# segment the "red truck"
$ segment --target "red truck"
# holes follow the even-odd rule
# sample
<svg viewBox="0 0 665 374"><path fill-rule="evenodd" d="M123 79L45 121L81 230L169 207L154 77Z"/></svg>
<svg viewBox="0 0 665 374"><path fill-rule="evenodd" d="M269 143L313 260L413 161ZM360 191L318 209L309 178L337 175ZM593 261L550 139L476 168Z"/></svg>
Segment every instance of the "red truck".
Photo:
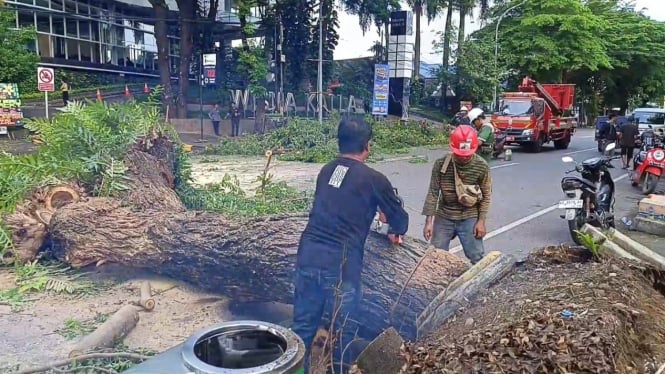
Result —
<svg viewBox="0 0 665 374"><path fill-rule="evenodd" d="M556 149L567 149L576 128L577 120L572 114L574 100L575 84L541 84L528 77L522 80L517 92L508 92L503 94L500 106L500 112L492 115L492 122L495 127L506 134L506 144L519 144L534 152L540 152L543 145L552 141Z"/></svg>

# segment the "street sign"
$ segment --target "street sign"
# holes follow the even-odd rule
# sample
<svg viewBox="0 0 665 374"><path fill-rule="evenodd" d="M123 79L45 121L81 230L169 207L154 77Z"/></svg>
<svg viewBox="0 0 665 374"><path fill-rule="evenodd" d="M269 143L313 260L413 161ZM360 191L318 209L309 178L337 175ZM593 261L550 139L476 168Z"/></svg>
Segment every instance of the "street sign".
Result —
<svg viewBox="0 0 665 374"><path fill-rule="evenodd" d="M55 82L54 69L42 67L38 67L38 90L42 92L51 92L55 91Z"/></svg>

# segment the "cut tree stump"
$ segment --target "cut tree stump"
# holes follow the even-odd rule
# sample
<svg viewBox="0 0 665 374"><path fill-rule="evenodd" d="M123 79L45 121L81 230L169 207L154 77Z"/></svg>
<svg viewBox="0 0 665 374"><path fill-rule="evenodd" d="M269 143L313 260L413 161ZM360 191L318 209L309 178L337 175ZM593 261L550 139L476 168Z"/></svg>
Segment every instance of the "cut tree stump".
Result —
<svg viewBox="0 0 665 374"><path fill-rule="evenodd" d="M155 272L240 301L255 301L292 303L294 268L299 239L308 219L306 214L273 216L241 220L210 212L187 211L173 188L174 144L161 136L147 142L143 142L126 154L127 184L130 188L113 198L94 197L68 204L56 210L47 226L51 250L56 257L76 268L102 263L115 263L130 267L150 269ZM405 338L414 338L416 332L415 319L430 301L468 268L467 261L445 251L431 251L411 278L393 314L391 308L418 261L425 255L428 243L407 237L401 245L394 246L386 237L371 233L366 241L363 278L363 296L359 313L353 317L363 326L362 336L372 339L392 325ZM149 149L141 148L149 143Z"/></svg>
<svg viewBox="0 0 665 374"><path fill-rule="evenodd" d="M356 362L359 369L368 374L375 373L398 373L404 363L400 355L400 350L404 341L397 331L391 327L383 332L368 345L357 358Z"/></svg>
<svg viewBox="0 0 665 374"><path fill-rule="evenodd" d="M427 306L424 313L419 316L417 320L417 326L418 336L422 337L426 336L436 329L468 302L473 302L473 300L482 290L486 289L497 282L512 270L516 262L515 258L509 255L500 253L495 251L488 254L487 257L492 261L489 263L481 261L467 271L471 276L462 275L460 278L466 279L466 281L458 285L453 289L449 291L444 291L444 295L435 298L431 305ZM482 271L474 269L474 267L481 267Z"/></svg>
<svg viewBox="0 0 665 374"><path fill-rule="evenodd" d="M151 287L150 282L146 281L141 284L140 288L140 292L139 305L143 307L147 311L152 311L155 306L155 302L151 294Z"/></svg>
<svg viewBox="0 0 665 374"><path fill-rule="evenodd" d="M77 357L100 348L111 348L121 339L135 327L139 319L138 308L133 305L125 305L115 313L106 321L102 324L94 331L84 337L71 348L69 355L70 358Z"/></svg>

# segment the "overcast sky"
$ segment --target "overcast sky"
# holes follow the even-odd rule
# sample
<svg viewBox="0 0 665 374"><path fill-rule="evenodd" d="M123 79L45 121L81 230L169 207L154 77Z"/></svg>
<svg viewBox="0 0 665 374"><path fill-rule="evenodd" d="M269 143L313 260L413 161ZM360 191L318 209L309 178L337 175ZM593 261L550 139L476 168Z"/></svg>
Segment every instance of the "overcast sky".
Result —
<svg viewBox="0 0 665 374"><path fill-rule="evenodd" d="M346 14L340 11L340 27L339 31L340 37L339 43L335 51L334 59L345 59L369 56L372 54L368 50L379 37L377 31L374 27L362 36L362 31L359 25L357 16ZM432 44L436 37L436 31L443 31L445 15L434 20L428 25L425 17L423 17L421 35L422 61L433 63L440 63L442 57L434 53ZM654 19L661 21L665 21L665 0L635 0L636 8L638 9L645 8L645 14ZM478 19L467 20L466 33L472 32L478 28L479 24ZM403 4L403 9L407 9L407 6ZM456 24L458 20L452 21Z"/></svg>

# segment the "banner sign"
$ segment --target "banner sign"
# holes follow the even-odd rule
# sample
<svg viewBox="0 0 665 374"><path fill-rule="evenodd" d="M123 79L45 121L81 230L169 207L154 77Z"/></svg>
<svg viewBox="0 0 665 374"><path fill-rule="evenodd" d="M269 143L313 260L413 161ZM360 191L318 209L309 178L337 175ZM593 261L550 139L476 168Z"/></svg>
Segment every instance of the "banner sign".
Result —
<svg viewBox="0 0 665 374"><path fill-rule="evenodd" d="M214 85L216 81L216 59L217 55L214 53L209 54L203 54L203 85Z"/></svg>
<svg viewBox="0 0 665 374"><path fill-rule="evenodd" d="M18 85L14 83L0 83L0 134L6 134L6 126L15 126L17 122L23 119L23 114L21 108L21 102L18 90Z"/></svg>
<svg viewBox="0 0 665 374"><path fill-rule="evenodd" d="M386 64L376 64L375 69L373 94L372 113L374 115L388 115L389 93L389 86L390 66Z"/></svg>

